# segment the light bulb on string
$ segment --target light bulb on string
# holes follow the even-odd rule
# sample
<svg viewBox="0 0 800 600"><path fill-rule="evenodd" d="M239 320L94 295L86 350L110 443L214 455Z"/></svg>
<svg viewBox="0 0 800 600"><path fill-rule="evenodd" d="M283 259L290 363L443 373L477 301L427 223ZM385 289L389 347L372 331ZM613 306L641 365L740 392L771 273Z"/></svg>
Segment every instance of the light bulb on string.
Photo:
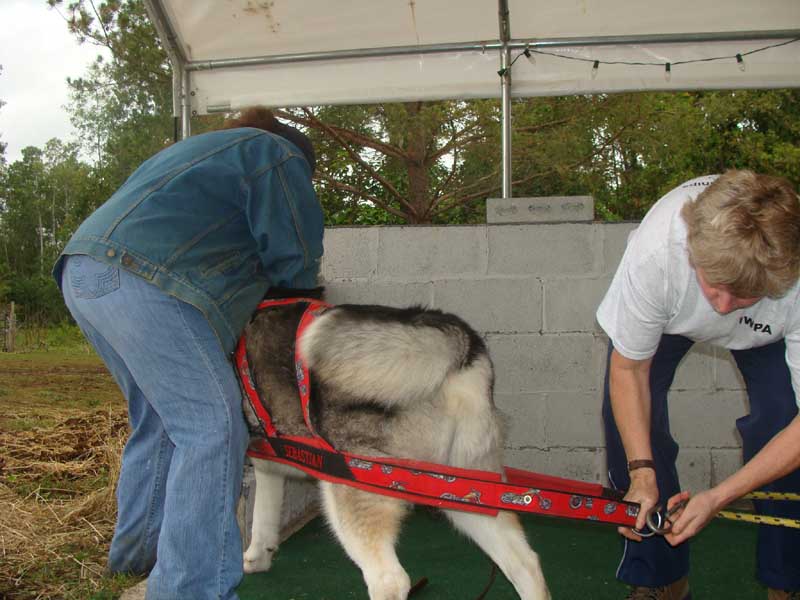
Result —
<svg viewBox="0 0 800 600"><path fill-rule="evenodd" d="M664 76L666 81L671 81L672 74L671 67L671 63L667 62L666 64L665 62L665 72Z"/></svg>
<svg viewBox="0 0 800 600"><path fill-rule="evenodd" d="M736 58L738 65L738 67L740 71L744 72L746 68L745 62L741 54L737 52L736 57Z"/></svg>
<svg viewBox="0 0 800 600"><path fill-rule="evenodd" d="M595 60L591 71L591 77L592 79L596 79L599 69L599 60Z"/></svg>
<svg viewBox="0 0 800 600"><path fill-rule="evenodd" d="M534 56L532 52L530 51L529 46L526 45L525 49L524 49L523 53L527 59L530 63L530 64L535 65L536 61Z"/></svg>

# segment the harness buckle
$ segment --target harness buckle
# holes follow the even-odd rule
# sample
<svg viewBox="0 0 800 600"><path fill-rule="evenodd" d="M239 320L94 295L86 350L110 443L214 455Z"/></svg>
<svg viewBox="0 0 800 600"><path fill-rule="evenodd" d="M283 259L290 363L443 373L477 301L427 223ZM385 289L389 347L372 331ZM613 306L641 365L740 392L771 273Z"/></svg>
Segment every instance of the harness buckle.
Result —
<svg viewBox="0 0 800 600"><path fill-rule="evenodd" d="M665 535L671 532L673 523L670 518L677 512L686 506L689 500L682 500L665 512L663 505L659 505L647 513L646 520L647 527L649 531L644 532L634 529L633 532L644 538L651 537L656 534L661 535Z"/></svg>

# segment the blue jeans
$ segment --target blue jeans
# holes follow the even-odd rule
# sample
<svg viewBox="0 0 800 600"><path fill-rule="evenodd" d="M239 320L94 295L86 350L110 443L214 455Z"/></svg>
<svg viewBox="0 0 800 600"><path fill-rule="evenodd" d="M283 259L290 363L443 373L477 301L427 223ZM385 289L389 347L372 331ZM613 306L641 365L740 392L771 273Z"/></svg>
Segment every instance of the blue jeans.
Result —
<svg viewBox="0 0 800 600"><path fill-rule="evenodd" d="M754 349L731 351L746 384L750 406L750 414L736 420L736 425L742 438L744 462L748 461L779 431L788 425L798 412L785 355L785 343L781 341ZM651 442L660 497L662 503L681 489L675 464L679 449L670 432L667 396L679 363L694 343L683 336L664 335L652 363L650 377L652 406L651 419ZM660 535L637 542L625 541L624 554L617 573L618 579L633 585L656 587L672 583L689 573L689 543L671 547ZM765 525L759 526L757 552L757 577L763 584L776 589L800 590L800 530ZM625 452L611 411L608 378L606 374L603 411L605 427L609 475L612 485L625 490L630 485ZM755 501L755 508L759 513L800 519L800 507L797 502ZM800 470L762 488L769 491L800 492ZM609 343L609 358L612 347Z"/></svg>
<svg viewBox="0 0 800 600"><path fill-rule="evenodd" d="M242 545L236 515L248 434L241 407L241 395L236 375L206 319L197 309L168 295L136 275L82 255L68 256L61 284L68 309L117 382L128 403L130 434L125 447L117 489L118 519L109 554L109 569L113 572L148 574L147 600L236 600L235 589L242 577Z"/></svg>

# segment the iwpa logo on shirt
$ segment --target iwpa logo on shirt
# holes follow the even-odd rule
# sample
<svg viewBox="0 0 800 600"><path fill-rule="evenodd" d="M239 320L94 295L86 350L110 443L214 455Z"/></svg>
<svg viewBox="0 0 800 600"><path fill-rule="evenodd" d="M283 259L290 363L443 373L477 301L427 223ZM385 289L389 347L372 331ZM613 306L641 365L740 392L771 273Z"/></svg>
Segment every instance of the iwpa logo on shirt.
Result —
<svg viewBox="0 0 800 600"><path fill-rule="evenodd" d="M739 323L749 326L754 332L760 332L766 334L770 334L772 333L770 325L766 323L761 323L755 322L752 318L745 315L739 318Z"/></svg>

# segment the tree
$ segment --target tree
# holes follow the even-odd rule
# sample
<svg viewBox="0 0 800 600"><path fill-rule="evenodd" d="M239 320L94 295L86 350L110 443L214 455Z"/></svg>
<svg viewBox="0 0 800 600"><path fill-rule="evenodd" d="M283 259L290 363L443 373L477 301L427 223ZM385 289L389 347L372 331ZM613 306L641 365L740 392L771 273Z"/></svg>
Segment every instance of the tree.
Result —
<svg viewBox="0 0 800 600"><path fill-rule="evenodd" d="M6 161L5 156L5 151L7 146L4 142L0 141L0 169L4 165ZM0 100L0 110L7 103L0 99ZM2 74L3 69L2 65L0 65L0 77Z"/></svg>
<svg viewBox="0 0 800 600"><path fill-rule="evenodd" d="M100 173L107 195L120 185L140 163L171 142L172 132L171 70L167 58L150 23L141 0L124 1L114 0L96 3L92 0L77 0L68 5L64 16L70 30L80 42L93 44L108 51L109 59L99 56L84 77L67 80L72 91L70 108L73 124L80 133L80 143ZM63 0L48 0L49 5L58 11L64 6Z"/></svg>

